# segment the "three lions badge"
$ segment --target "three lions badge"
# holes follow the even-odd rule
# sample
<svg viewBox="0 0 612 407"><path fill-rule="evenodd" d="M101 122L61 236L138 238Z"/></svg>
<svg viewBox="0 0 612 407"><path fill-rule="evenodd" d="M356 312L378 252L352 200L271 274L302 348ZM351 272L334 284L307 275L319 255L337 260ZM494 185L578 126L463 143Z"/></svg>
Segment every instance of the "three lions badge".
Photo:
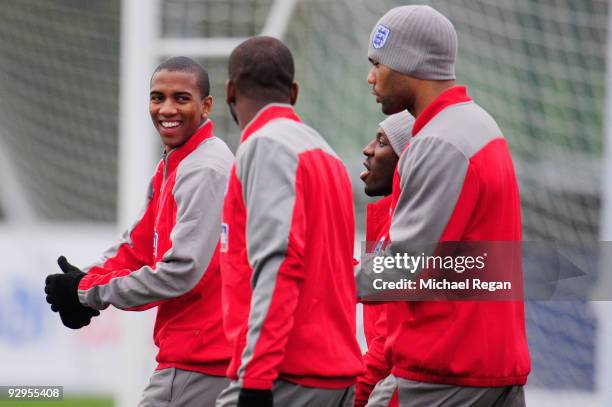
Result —
<svg viewBox="0 0 612 407"><path fill-rule="evenodd" d="M388 37L390 33L390 29L387 27L381 24L380 23L377 27L372 39L372 44L375 49L379 49L383 47L385 44Z"/></svg>

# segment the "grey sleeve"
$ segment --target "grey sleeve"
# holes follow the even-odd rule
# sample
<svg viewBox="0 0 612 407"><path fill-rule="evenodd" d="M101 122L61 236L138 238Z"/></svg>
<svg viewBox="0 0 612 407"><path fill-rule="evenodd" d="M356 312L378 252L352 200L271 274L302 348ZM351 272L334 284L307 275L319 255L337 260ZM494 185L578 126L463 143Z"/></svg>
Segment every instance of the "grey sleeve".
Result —
<svg viewBox="0 0 612 407"><path fill-rule="evenodd" d="M128 274L119 270L117 276L104 276L101 282L79 290L79 298L82 303L96 309L103 309L111 304L119 308L128 308L142 306L150 303L177 297L191 290L201 279L213 255L218 242L224 193L228 175L226 171L189 162L179 167L173 192L177 207L176 223L170 235L172 246L154 267L145 266Z"/></svg>
<svg viewBox="0 0 612 407"><path fill-rule="evenodd" d="M400 159L398 166L401 191L392 218L390 230L390 243L384 251L384 256L389 257L406 254L413 256L424 255L428 256L434 253L455 209L469 170L469 159L451 143L432 137L420 138L416 137ZM381 276L374 272L373 261L378 255L363 255L356 278L358 290L358 297L363 301L367 301L379 295L380 291L375 289L373 282ZM384 280L391 282L410 276L401 270L393 270L385 268ZM410 274L414 279L417 273Z"/></svg>
<svg viewBox="0 0 612 407"><path fill-rule="evenodd" d="M293 327L293 316L299 295L299 281L303 278L302 251L300 247L289 247L290 234L300 235L304 231L291 229L295 216L294 210L296 199L296 173L298 165L298 156L290 147L275 140L259 136L249 146L248 150L237 164L238 175L243 185L243 193L247 211L246 240L248 260L253 270L251 307L249 315L247 340L238 374L243 380L247 366L251 366L251 373L263 377L270 375L280 361L288 337ZM271 307L274 297L279 295L283 298L281 307ZM275 341L271 345L269 329L274 332ZM275 289L284 280L282 293ZM267 362L261 362L264 354L268 356ZM254 355L257 347L259 356ZM260 367L254 368L254 363Z"/></svg>
<svg viewBox="0 0 612 407"><path fill-rule="evenodd" d="M457 204L469 166L469 161L462 152L452 144L434 137L428 137L421 139L416 137L406 152L402 156L398 164L400 178L401 192L392 219L390 234L391 243L390 248L392 253L405 252L410 249L412 244L432 244L439 241Z"/></svg>
<svg viewBox="0 0 612 407"><path fill-rule="evenodd" d="M243 194L247 212L246 234L247 238L247 253L249 261L253 269L253 285L254 287L263 268L278 269L285 256L287 250L293 211L296 197L296 191L295 180L298 162L297 155L290 151L287 146L270 139L261 137L253 142L243 160L247 165L237 167L244 186Z"/></svg>

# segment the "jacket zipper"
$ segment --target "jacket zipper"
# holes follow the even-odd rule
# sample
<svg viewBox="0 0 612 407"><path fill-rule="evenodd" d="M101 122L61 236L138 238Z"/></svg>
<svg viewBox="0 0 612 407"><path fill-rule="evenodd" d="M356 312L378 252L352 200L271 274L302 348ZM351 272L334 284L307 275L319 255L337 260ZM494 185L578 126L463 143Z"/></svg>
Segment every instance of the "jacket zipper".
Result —
<svg viewBox="0 0 612 407"><path fill-rule="evenodd" d="M157 215L155 220L154 227L154 238L155 242L154 247L154 262L158 261L157 260L157 254L158 244L157 239L158 235L156 225L158 225L160 218L162 214L160 209L162 205L162 201L164 196L164 192L166 185L166 181L168 170L168 156L174 151L172 150L168 152L164 151L162 155L162 160L164 164L163 173L163 177L159 196L157 201L156 210Z"/></svg>

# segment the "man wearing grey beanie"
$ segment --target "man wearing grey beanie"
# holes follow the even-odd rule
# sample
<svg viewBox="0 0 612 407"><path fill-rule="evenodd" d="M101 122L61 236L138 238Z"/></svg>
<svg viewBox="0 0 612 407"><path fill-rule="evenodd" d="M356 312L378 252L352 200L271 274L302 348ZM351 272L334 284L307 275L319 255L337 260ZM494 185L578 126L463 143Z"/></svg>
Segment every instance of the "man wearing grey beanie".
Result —
<svg viewBox="0 0 612 407"><path fill-rule="evenodd" d="M415 118L409 145L400 155L392 186L389 243L384 252L389 256L411 254L416 243L461 242L521 241L520 197L510 151L502 132L492 117L469 97L466 88L455 84L455 63L458 45L457 34L450 20L429 6L404 6L390 9L375 25L370 36L368 58L372 65L367 80L387 116L407 109ZM385 357L392 365L391 372L397 381L400 406L525 406L523 387L530 371L530 360L526 338L522 292L517 291L509 301L395 301L386 304L387 324L385 343ZM521 279L519 266L512 276Z"/></svg>
<svg viewBox="0 0 612 407"><path fill-rule="evenodd" d="M389 117L380 123L376 133L374 137L363 150L363 153L367 158L364 164L366 170L362 172L360 177L365 184L365 193L369 196L383 196L390 195L391 191L392 179L399 157L411 138L411 131L414 119L408 112L404 110Z"/></svg>
<svg viewBox="0 0 612 407"><path fill-rule="evenodd" d="M366 170L362 172L361 178L365 185L365 195L383 197L376 202L368 204L366 214L366 240L373 245L373 251L380 251L388 239L390 220L389 214L391 199L393 176L399 157L409 142L414 118L405 110L388 117L380 123L375 135L362 151L366 158L364 165ZM396 387L395 378L389 374L391 368L385 359L384 350L386 327L386 305L382 303L363 303L363 325L368 350L364 356L365 372L357 379L354 407L373 406L388 406Z"/></svg>

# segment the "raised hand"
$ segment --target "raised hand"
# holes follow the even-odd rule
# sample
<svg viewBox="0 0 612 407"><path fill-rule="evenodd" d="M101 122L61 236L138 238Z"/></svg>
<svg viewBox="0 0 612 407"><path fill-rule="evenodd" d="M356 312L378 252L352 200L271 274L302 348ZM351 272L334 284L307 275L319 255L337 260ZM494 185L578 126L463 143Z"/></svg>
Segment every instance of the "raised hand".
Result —
<svg viewBox="0 0 612 407"><path fill-rule="evenodd" d="M98 316L100 313L96 310L82 305L78 298L78 287L80 280L86 275L80 269L69 263L63 255L58 258L58 264L63 273L54 274L47 276L45 283L46 300L51 306L52 312L59 312L63 324L67 327L73 329L78 329L89 324L92 317Z"/></svg>

